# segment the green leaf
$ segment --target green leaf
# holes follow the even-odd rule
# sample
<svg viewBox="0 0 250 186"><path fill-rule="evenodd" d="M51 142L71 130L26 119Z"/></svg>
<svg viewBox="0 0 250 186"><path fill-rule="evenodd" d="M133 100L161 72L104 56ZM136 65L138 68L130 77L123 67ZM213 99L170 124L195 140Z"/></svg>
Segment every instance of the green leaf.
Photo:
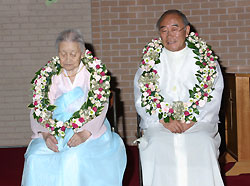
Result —
<svg viewBox="0 0 250 186"><path fill-rule="evenodd" d="M146 113L150 113L148 114L152 115L151 111L147 109L146 112Z"/></svg>
<svg viewBox="0 0 250 186"><path fill-rule="evenodd" d="M58 72L57 70L56 75L59 75L61 72L61 68L62 70L61 64L58 68Z"/></svg>
<svg viewBox="0 0 250 186"><path fill-rule="evenodd" d="M38 120L40 118L36 116L35 112L33 112L33 118Z"/></svg>
<svg viewBox="0 0 250 186"><path fill-rule="evenodd" d="M106 77L107 81L111 82L110 81L110 76L108 76Z"/></svg>
<svg viewBox="0 0 250 186"><path fill-rule="evenodd" d="M49 105L47 108L48 111L52 111L57 107L54 105Z"/></svg>
<svg viewBox="0 0 250 186"><path fill-rule="evenodd" d="M199 110L196 108L194 108L193 111L195 113L198 115L199 114Z"/></svg>
<svg viewBox="0 0 250 186"><path fill-rule="evenodd" d="M157 59L155 62L155 64L159 64L160 63L160 59Z"/></svg>
<svg viewBox="0 0 250 186"><path fill-rule="evenodd" d="M80 116L79 112L78 111L76 112L72 115L72 118L79 118Z"/></svg>
<svg viewBox="0 0 250 186"><path fill-rule="evenodd" d="M194 92L191 90L189 90L190 97L194 97Z"/></svg>
<svg viewBox="0 0 250 186"><path fill-rule="evenodd" d="M45 3L47 6L51 5L52 3L56 3L58 1L56 0L46 0Z"/></svg>
<svg viewBox="0 0 250 186"><path fill-rule="evenodd" d="M163 115L163 113L160 113L158 116L159 119L162 119Z"/></svg>
<svg viewBox="0 0 250 186"><path fill-rule="evenodd" d="M193 117L192 121L195 122L197 122L196 117Z"/></svg>
<svg viewBox="0 0 250 186"><path fill-rule="evenodd" d="M207 46L211 51L211 46L207 44Z"/></svg>
<svg viewBox="0 0 250 186"><path fill-rule="evenodd" d="M188 47L194 49L196 49L196 46L192 43L188 41Z"/></svg>
<svg viewBox="0 0 250 186"><path fill-rule="evenodd" d="M207 102L210 102L212 97L213 96L209 96L207 100Z"/></svg>
<svg viewBox="0 0 250 186"><path fill-rule="evenodd" d="M169 123L170 119L169 116L165 118L164 117L164 122L167 123Z"/></svg>
<svg viewBox="0 0 250 186"><path fill-rule="evenodd" d="M45 98L44 103L48 105L50 103L48 99L46 99Z"/></svg>
<svg viewBox="0 0 250 186"><path fill-rule="evenodd" d="M36 75L31 81L31 83L32 85L37 77Z"/></svg>
<svg viewBox="0 0 250 186"><path fill-rule="evenodd" d="M200 55L199 51L197 50L193 50L193 51L196 55Z"/></svg>
<svg viewBox="0 0 250 186"><path fill-rule="evenodd" d="M32 103L28 105L28 108L34 108L35 106L34 107L33 103Z"/></svg>
<svg viewBox="0 0 250 186"><path fill-rule="evenodd" d="M195 64L200 66L204 66L200 61L196 61L196 63Z"/></svg>

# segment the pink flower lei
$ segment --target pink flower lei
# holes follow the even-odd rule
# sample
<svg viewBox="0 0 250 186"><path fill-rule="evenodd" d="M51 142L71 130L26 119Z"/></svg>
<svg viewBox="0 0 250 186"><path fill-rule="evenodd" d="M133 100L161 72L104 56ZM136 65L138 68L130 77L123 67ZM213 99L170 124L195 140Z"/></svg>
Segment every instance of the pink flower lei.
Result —
<svg viewBox="0 0 250 186"><path fill-rule="evenodd" d="M55 109L56 105L51 105L48 96L49 89L52 82L52 76L60 74L61 68L59 57L54 57L43 67L38 71L32 81L31 80L32 85L33 101L28 107L34 109L33 116L41 125L49 130L52 135L64 137L66 128L72 128L76 131L88 122L100 115L104 107L104 104L108 102L108 100L110 93L110 78L107 74L107 70L105 65L97 58L93 56L89 50L85 50L85 57L80 60L86 67L90 74L90 88L87 100L78 111L76 111L70 119L65 122L60 121L52 119L53 110Z"/></svg>
<svg viewBox="0 0 250 186"><path fill-rule="evenodd" d="M216 62L215 62L218 58L212 51L210 46L205 43L201 38L199 38L197 33L191 32L186 39L189 48L191 48L196 55L194 58L196 59L196 65L200 66L196 74L196 78L198 82L193 88L189 90L190 98L185 102L179 101L171 103L164 102L164 99L162 95L160 95L159 80L159 76L157 70L154 69L154 66L160 63L160 55L162 51L163 46L161 38L154 39L146 45L143 51L143 55L142 60L140 66L143 72L139 79L139 84L140 90L142 94L141 99L141 106L145 108L147 113L152 114L158 113L158 118L162 119L166 122L169 122L170 118L174 120L179 120L182 122L190 123L190 121L196 122L197 120L194 114L199 115L199 108L204 106L208 102L210 102L212 98L211 94L213 90L214 81L217 75L216 66Z"/></svg>

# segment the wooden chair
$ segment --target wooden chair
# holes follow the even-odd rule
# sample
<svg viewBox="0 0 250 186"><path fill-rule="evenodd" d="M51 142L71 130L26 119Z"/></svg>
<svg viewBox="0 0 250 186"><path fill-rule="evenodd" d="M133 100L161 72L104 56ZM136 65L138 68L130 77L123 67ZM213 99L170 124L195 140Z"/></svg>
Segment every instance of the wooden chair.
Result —
<svg viewBox="0 0 250 186"><path fill-rule="evenodd" d="M142 132L140 128L140 123L141 119L140 115L137 114L137 138L143 137L142 136ZM142 173L142 169L140 157L140 151L138 151L139 153L139 180L140 186L143 186L143 180ZM139 143L141 142L137 141L137 145L139 149Z"/></svg>
<svg viewBox="0 0 250 186"><path fill-rule="evenodd" d="M109 121L111 126L111 130L114 132L118 133L117 117L116 99L116 92L113 90L111 90L110 98L109 102L109 106L107 114L107 117Z"/></svg>

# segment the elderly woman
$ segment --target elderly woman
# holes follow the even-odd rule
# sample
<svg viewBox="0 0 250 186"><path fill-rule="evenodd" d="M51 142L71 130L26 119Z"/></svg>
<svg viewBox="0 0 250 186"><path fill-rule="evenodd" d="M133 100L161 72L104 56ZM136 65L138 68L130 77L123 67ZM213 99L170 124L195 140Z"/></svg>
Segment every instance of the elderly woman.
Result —
<svg viewBox="0 0 250 186"><path fill-rule="evenodd" d="M76 30L66 30L60 33L56 41L56 45L58 49L59 58L55 58L60 62L58 73L52 76L51 80L47 95L49 101L53 108L44 106L48 101L39 103L41 99L37 96L41 90L35 89L33 95L33 108L30 117L33 134L25 156L25 162L22 181L22 186L122 186L122 179L126 164L126 155L124 145L120 137L116 134L111 132L109 123L106 118L106 114L108 107L108 101L105 100L100 93L96 99L95 94L88 94L92 86L99 86L102 82L101 78L96 84L92 85L93 78L88 69L92 65L86 66L82 61L83 58L97 62L96 68L98 73L100 60L87 55L91 52L85 52L84 42L80 32ZM103 100L102 104L100 104L91 109L89 106L93 99ZM41 69L40 74L49 74L54 69L48 66ZM44 109L51 110L52 115L49 120ZM37 85L42 75L39 75L34 84ZM43 109L38 109L39 104ZM101 87L97 89L103 92ZM82 117L84 112L86 118ZM92 100L88 99L92 95ZM96 118L92 116L96 113ZM50 60L49 65L53 63ZM47 117L49 122L45 121Z"/></svg>

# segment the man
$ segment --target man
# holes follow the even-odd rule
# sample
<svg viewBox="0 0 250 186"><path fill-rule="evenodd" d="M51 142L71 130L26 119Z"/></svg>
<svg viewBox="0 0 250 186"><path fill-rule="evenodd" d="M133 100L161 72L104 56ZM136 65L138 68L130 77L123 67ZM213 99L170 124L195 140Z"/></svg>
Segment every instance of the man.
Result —
<svg viewBox="0 0 250 186"><path fill-rule="evenodd" d="M139 147L142 165L143 179L144 186L222 186L224 185L221 177L217 159L219 154L220 137L218 131L219 116L218 116L223 88L223 80L219 65L209 48L203 48L199 45L194 45L198 52L194 53L193 49L186 39L189 35L190 29L189 23L185 15L177 10L167 10L159 19L156 26L158 28L161 40L158 41L154 40L145 48L142 63L135 76L134 85L135 103L136 109L141 118L140 126L144 133L143 137L139 139L140 143ZM158 59L155 51L160 51ZM198 51L202 51L205 55L200 55ZM199 42L190 39L190 42ZM194 34L192 37L197 38ZM204 46L207 44L200 43Z"/></svg>

